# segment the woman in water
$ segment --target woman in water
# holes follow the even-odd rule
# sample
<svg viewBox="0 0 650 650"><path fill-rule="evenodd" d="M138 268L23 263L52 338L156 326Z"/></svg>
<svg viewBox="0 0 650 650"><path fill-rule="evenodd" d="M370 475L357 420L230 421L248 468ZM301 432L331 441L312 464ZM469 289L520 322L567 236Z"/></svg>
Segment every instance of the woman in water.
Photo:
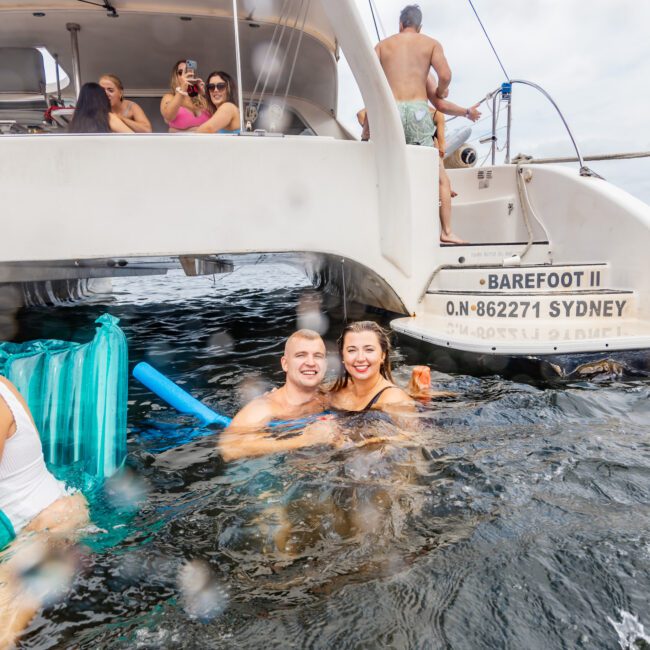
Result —
<svg viewBox="0 0 650 650"><path fill-rule="evenodd" d="M236 85L234 79L224 71L215 71L209 75L206 87L208 107L212 115L210 119L197 128L196 131L210 133L238 133L240 128L240 113L237 103Z"/></svg>
<svg viewBox="0 0 650 650"><path fill-rule="evenodd" d="M88 82L82 86L72 119L68 127L68 133L130 133L134 132L118 116L111 112L111 106L105 90L98 84L93 82Z"/></svg>
<svg viewBox="0 0 650 650"><path fill-rule="evenodd" d="M174 132L194 130L209 120L211 115L204 94L203 81L187 74L186 60L178 60L173 67L170 80L170 86L171 92L164 95L162 99L160 108L162 116L169 126L169 131ZM195 94L197 85L199 92Z"/></svg>
<svg viewBox="0 0 650 650"><path fill-rule="evenodd" d="M331 388L330 398L332 408L347 411L368 411L372 409L387 410L398 404L412 405L413 401L406 392L393 383L390 358L391 345L387 332L373 321L358 321L346 326L338 342L343 369L343 373Z"/></svg>
<svg viewBox="0 0 650 650"><path fill-rule="evenodd" d="M29 622L39 607L38 597L25 591L18 576L24 555L30 556L30 544L40 539L68 538L88 522L88 507L84 496L79 492L73 494L46 469L39 434L26 403L15 387L6 378L0 377L0 550L7 548L0 555L0 648L8 647Z"/></svg>
<svg viewBox="0 0 650 650"><path fill-rule="evenodd" d="M99 84L105 91L110 103L111 109L111 113L116 116L127 126L135 132L142 133L152 133L152 128L151 124L142 108L137 103L124 99L124 88L122 82L116 75L110 74L103 74L99 80Z"/></svg>

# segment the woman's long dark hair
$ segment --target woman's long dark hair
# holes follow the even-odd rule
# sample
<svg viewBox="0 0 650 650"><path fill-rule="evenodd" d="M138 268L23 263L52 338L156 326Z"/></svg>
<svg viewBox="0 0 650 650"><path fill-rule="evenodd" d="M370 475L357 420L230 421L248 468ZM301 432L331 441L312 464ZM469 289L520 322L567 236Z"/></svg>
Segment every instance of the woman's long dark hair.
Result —
<svg viewBox="0 0 650 650"><path fill-rule="evenodd" d="M380 369L381 376L393 383L391 368L390 354L392 347L390 341L389 334L383 328L373 321L360 321L347 324L337 342L339 353L341 360L341 373L330 390L336 392L347 386L348 382L350 376L342 362L343 356L343 351L346 335L350 333L358 333L366 331L373 332L377 337L380 346L385 356Z"/></svg>
<svg viewBox="0 0 650 650"><path fill-rule="evenodd" d="M69 133L110 133L109 115L111 110L110 103L105 91L98 83L92 82L88 82L82 86L73 117L68 127Z"/></svg>
<svg viewBox="0 0 650 650"><path fill-rule="evenodd" d="M228 92L226 101L232 103L239 108L238 101L238 96L236 82L233 77L224 71L213 71L206 77L206 84L210 83L210 79L215 76L220 76L226 83ZM216 112L217 108L212 101L210 94L206 88L206 97L209 111L214 114Z"/></svg>

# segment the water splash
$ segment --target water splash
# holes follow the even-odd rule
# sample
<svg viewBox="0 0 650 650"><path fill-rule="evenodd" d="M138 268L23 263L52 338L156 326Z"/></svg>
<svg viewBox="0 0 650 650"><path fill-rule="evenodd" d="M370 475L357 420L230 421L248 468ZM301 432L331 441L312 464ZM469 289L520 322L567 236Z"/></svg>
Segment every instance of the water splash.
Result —
<svg viewBox="0 0 650 650"><path fill-rule="evenodd" d="M617 632L619 644L622 650L646 650L650 649L650 639L638 617L624 610L620 610L621 621L618 622L607 616L607 619Z"/></svg>

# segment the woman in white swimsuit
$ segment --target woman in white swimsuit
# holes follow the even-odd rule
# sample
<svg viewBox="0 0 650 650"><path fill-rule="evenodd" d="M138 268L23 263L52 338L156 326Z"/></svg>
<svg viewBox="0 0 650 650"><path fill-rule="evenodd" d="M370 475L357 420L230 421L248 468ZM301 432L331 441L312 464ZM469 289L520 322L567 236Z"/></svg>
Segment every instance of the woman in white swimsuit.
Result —
<svg viewBox="0 0 650 650"><path fill-rule="evenodd" d="M16 565L20 563L21 549L38 535L45 541L54 538L68 538L88 522L88 508L86 500L80 492L70 493L62 482L56 480L46 467L40 438L27 404L14 386L5 377L0 377L0 648L9 647L20 632L29 622L40 606L34 596L26 594L16 574Z"/></svg>

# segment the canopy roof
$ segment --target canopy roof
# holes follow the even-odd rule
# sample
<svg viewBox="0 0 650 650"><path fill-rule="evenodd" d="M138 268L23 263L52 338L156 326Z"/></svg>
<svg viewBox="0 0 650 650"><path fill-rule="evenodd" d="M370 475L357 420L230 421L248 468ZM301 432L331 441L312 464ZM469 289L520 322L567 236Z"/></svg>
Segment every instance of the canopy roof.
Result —
<svg viewBox="0 0 650 650"><path fill-rule="evenodd" d="M80 24L79 45L82 82L96 80L102 73L111 72L120 77L128 91L157 92L168 88L171 69L177 60L191 58L198 62L199 74L204 77L212 70L222 69L236 77L235 42L231 0L115 0L110 3L117 11L119 18L110 17L105 8L72 0L46 0L32 1L0 0L0 44L10 47L40 46L59 56L61 67L71 76L72 70L72 49L66 23ZM337 102L336 37L323 11L320 0L238 0L238 11L244 92L251 92L257 83L274 31L277 39L284 30L276 61L284 64L277 80L272 76L267 85L267 93L284 94L297 45L301 41L289 94L315 103L328 111L335 111Z"/></svg>

